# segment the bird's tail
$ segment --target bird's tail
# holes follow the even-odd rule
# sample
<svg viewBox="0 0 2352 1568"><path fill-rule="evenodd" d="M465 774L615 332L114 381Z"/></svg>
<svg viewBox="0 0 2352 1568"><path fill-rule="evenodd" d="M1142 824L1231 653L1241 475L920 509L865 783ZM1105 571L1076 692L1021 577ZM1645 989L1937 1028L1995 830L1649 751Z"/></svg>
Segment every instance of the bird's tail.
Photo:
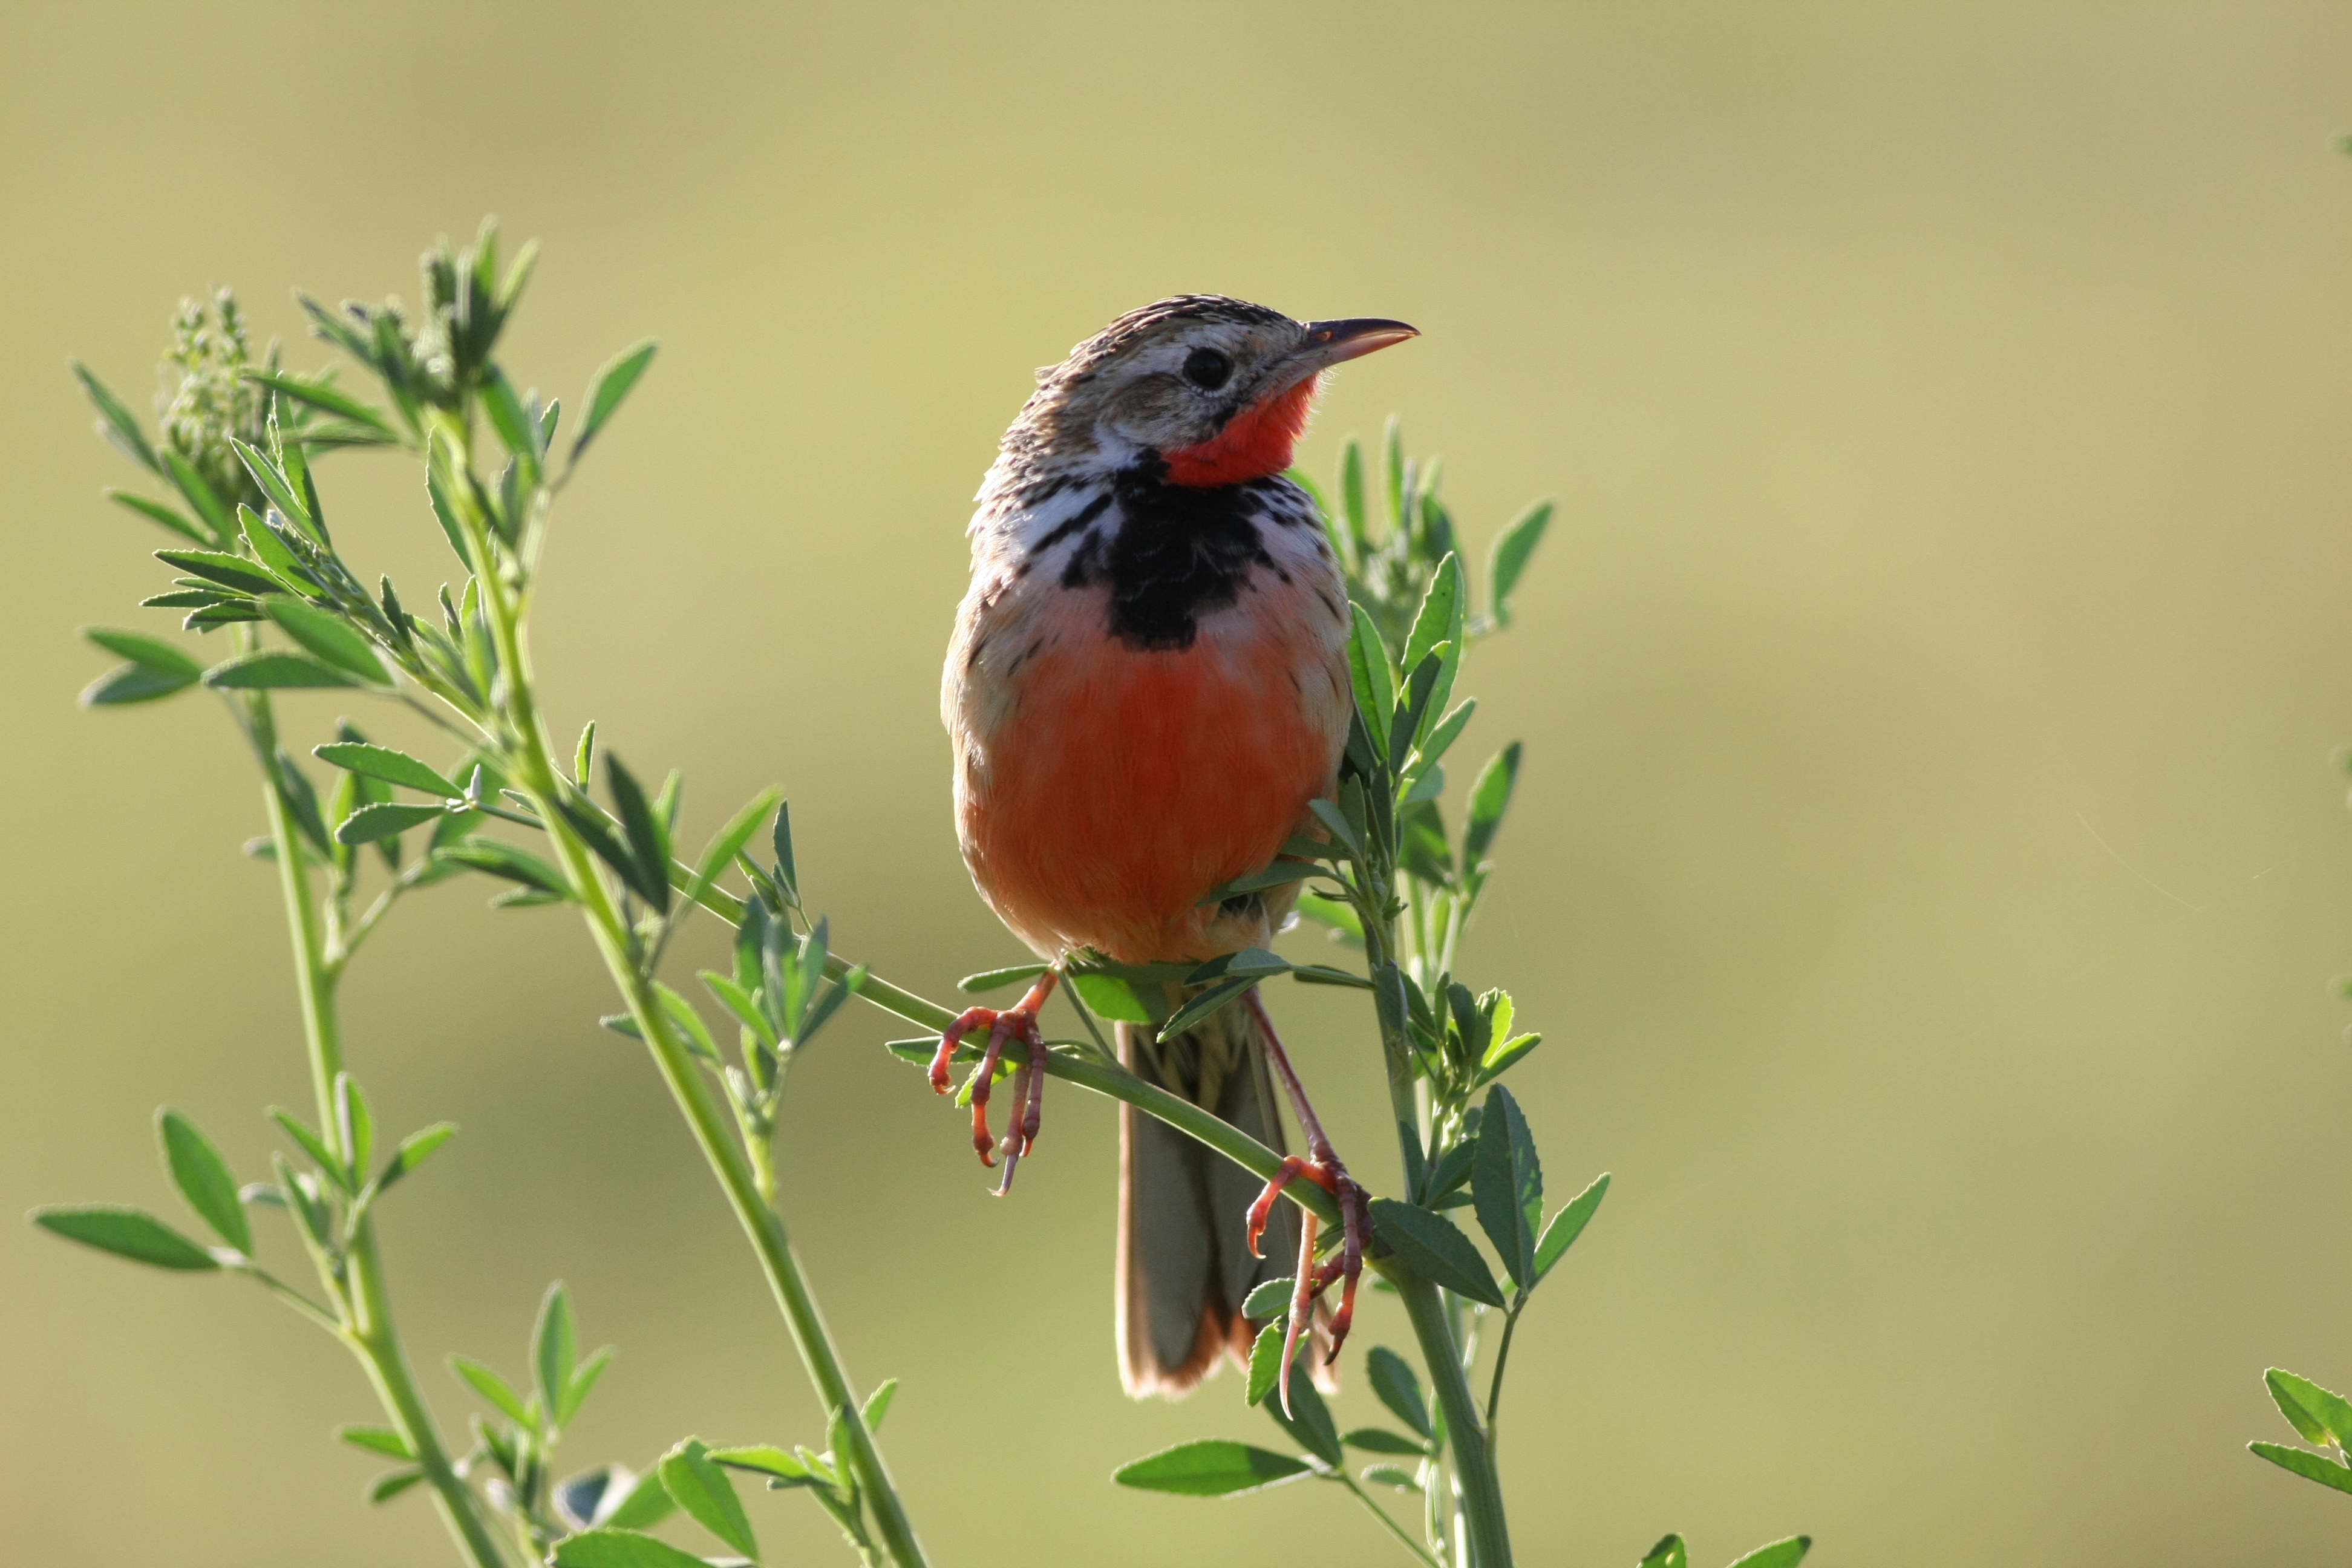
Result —
<svg viewBox="0 0 2352 1568"><path fill-rule="evenodd" d="M1116 1323L1122 1380L1129 1396L1182 1396L1216 1370L1226 1351L1245 1365L1256 1327L1241 1310L1249 1293L1264 1280L1288 1277L1297 1264L1298 1218L1292 1204L1276 1204L1261 1240L1262 1258L1252 1258L1246 1240L1246 1212L1264 1184L1257 1177L1185 1134L1122 1103ZM1258 1031L1246 1008L1230 1005L1180 1037L1160 1040L1150 1026L1120 1024L1117 1033L1121 1060L1137 1075L1205 1109L1280 1153L1286 1147L1274 1086Z"/></svg>

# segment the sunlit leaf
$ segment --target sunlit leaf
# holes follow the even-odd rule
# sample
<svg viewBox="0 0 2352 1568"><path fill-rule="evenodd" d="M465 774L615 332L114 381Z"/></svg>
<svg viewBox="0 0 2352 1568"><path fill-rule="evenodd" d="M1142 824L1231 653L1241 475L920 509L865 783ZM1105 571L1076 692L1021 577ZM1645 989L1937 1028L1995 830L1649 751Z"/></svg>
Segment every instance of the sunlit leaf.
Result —
<svg viewBox="0 0 2352 1568"><path fill-rule="evenodd" d="M143 1211L125 1205L52 1205L33 1210L30 1217L37 1224L58 1235L130 1260L174 1270L199 1271L217 1269L221 1263L206 1249Z"/></svg>
<svg viewBox="0 0 2352 1568"><path fill-rule="evenodd" d="M1202 1439L1179 1445L1129 1463L1112 1473L1113 1481L1130 1488L1193 1496L1223 1496L1252 1490L1311 1473L1311 1467L1300 1460L1234 1440Z"/></svg>

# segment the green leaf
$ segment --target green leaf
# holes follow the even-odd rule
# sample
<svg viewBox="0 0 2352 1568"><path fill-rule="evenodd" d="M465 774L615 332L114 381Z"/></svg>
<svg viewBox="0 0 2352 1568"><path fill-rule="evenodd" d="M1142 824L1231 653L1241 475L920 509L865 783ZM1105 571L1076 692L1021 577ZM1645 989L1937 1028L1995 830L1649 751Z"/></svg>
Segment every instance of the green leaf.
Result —
<svg viewBox="0 0 2352 1568"><path fill-rule="evenodd" d="M367 1497L370 1503L380 1504L389 1500L425 1479L425 1472L420 1468L408 1468L389 1472L378 1478L369 1488Z"/></svg>
<svg viewBox="0 0 2352 1568"><path fill-rule="evenodd" d="M789 805L786 802L779 804L772 832L772 846L777 879L788 901L795 908L799 908L799 898L796 864L789 818Z"/></svg>
<svg viewBox="0 0 2352 1568"><path fill-rule="evenodd" d="M698 1439L688 1438L675 1447L658 1464L663 1486L678 1506L717 1537L745 1557L758 1558L755 1536L727 1471L710 1458L708 1448Z"/></svg>
<svg viewBox="0 0 2352 1568"><path fill-rule="evenodd" d="M1687 1552L1683 1539L1677 1534L1669 1534L1659 1541L1642 1560L1637 1568L1688 1568Z"/></svg>
<svg viewBox="0 0 2352 1568"><path fill-rule="evenodd" d="M1362 842L1347 815L1339 805L1330 801L1318 799L1309 802L1309 810L1353 858L1363 859Z"/></svg>
<svg viewBox="0 0 2352 1568"><path fill-rule="evenodd" d="M231 689L267 689L349 688L360 684L354 679L307 654L273 649L261 649L232 658L208 670L203 679L209 688Z"/></svg>
<svg viewBox="0 0 2352 1568"><path fill-rule="evenodd" d="M2250 1451L2272 1463L2300 1476L2342 1491L2352 1492L2352 1469L2315 1452L2273 1442L2256 1441L2248 1445Z"/></svg>
<svg viewBox="0 0 2352 1568"><path fill-rule="evenodd" d="M753 996L732 979L713 971L698 971L698 976L722 1005L769 1050L773 1051L780 1043L780 1037Z"/></svg>
<svg viewBox="0 0 2352 1568"><path fill-rule="evenodd" d="M229 508L198 470L177 452L167 447L159 455L169 477L208 529L212 544L226 544L235 531L235 521Z"/></svg>
<svg viewBox="0 0 2352 1568"><path fill-rule="evenodd" d="M387 441L397 440L396 434L380 411L362 402L323 379L312 380L266 369L247 368L242 373L247 379L268 386L306 405L370 428Z"/></svg>
<svg viewBox="0 0 2352 1568"><path fill-rule="evenodd" d="M1495 1041L1482 1058L1474 1087L1481 1086L1498 1078L1543 1041L1541 1033L1530 1032Z"/></svg>
<svg viewBox="0 0 2352 1568"><path fill-rule="evenodd" d="M166 550L153 552L155 558L191 574L234 590L242 595L257 595L285 592L287 587L253 561L226 552L205 550Z"/></svg>
<svg viewBox="0 0 2352 1568"><path fill-rule="evenodd" d="M365 776L422 792L443 800L462 797L464 790L419 760L393 748L367 742L338 742L314 747L312 754L337 767Z"/></svg>
<svg viewBox="0 0 2352 1568"><path fill-rule="evenodd" d="M483 384L482 408L500 442L509 453L536 464L538 453L535 427L502 370L494 365Z"/></svg>
<svg viewBox="0 0 2352 1568"><path fill-rule="evenodd" d="M362 1449L402 1460L414 1460L415 1456L405 1438L393 1428L367 1426L344 1426L336 1429L333 1435L338 1440Z"/></svg>
<svg viewBox="0 0 2352 1568"><path fill-rule="evenodd" d="M1256 975L1245 975L1224 981L1187 1001L1159 1030L1161 1039L1171 1039L1186 1032L1237 1000L1259 981Z"/></svg>
<svg viewBox="0 0 2352 1568"><path fill-rule="evenodd" d="M958 989L968 994L983 994L1001 989L1022 981L1029 980L1044 973L1050 965L1040 963L1009 966L968 975L957 982Z"/></svg>
<svg viewBox="0 0 2352 1568"><path fill-rule="evenodd" d="M1552 1268L1586 1227L1607 1193L1611 1180L1610 1174L1605 1172L1552 1217L1537 1243L1534 1257L1534 1279L1539 1282Z"/></svg>
<svg viewBox="0 0 2352 1568"><path fill-rule="evenodd" d="M1360 921L1350 905L1310 892L1302 892L1296 906L1297 911L1302 918L1325 927L1336 936L1360 947L1363 944L1363 932Z"/></svg>
<svg viewBox="0 0 2352 1568"><path fill-rule="evenodd" d="M608 1525L567 1537L555 1546L552 1560L557 1568L707 1568L702 1559L658 1539L633 1530Z"/></svg>
<svg viewBox="0 0 2352 1568"><path fill-rule="evenodd" d="M51 1205L33 1210L29 1217L33 1222L60 1236L131 1260L170 1269L198 1271L217 1269L221 1266L209 1251L143 1211L127 1205Z"/></svg>
<svg viewBox="0 0 2352 1568"><path fill-rule="evenodd" d="M1510 801L1522 755L1522 744L1515 741L1487 763L1473 788L1465 838L1464 861L1465 868L1475 868L1486 858Z"/></svg>
<svg viewBox="0 0 2352 1568"><path fill-rule="evenodd" d="M1339 469L1340 513L1349 547L1341 558L1351 563L1360 562L1368 547L1368 512L1361 444L1351 435L1343 447Z"/></svg>
<svg viewBox="0 0 2352 1568"><path fill-rule="evenodd" d="M1253 1343L1245 1384L1245 1404L1257 1406L1277 1387L1281 1370L1281 1352L1286 1329L1287 1288L1296 1280L1282 1282L1286 1290L1276 1315L1262 1327Z"/></svg>
<svg viewBox="0 0 2352 1568"><path fill-rule="evenodd" d="M191 688L194 681L133 663L118 666L84 688L78 700L83 707L124 705L160 699Z"/></svg>
<svg viewBox="0 0 2352 1568"><path fill-rule="evenodd" d="M227 625L257 622L264 618L256 601L248 598L232 598L194 611L182 621L182 629L204 633Z"/></svg>
<svg viewBox="0 0 2352 1568"><path fill-rule="evenodd" d="M1074 971L1067 977L1074 991L1099 1018L1115 1022L1146 1025L1154 1022L1151 1008L1129 982L1108 973Z"/></svg>
<svg viewBox="0 0 2352 1568"><path fill-rule="evenodd" d="M1309 1376L1295 1364L1287 1393L1290 1407L1286 1413L1279 1394L1262 1402L1262 1408L1297 1443L1335 1469L1345 1464L1339 1435L1327 1405ZM1312 1353L1309 1340L1303 1335L1299 1343L1297 1360L1304 1361ZM1278 1357L1281 1348L1277 1342L1275 1354ZM1268 1324L1269 1331L1279 1325Z"/></svg>
<svg viewBox="0 0 2352 1568"><path fill-rule="evenodd" d="M2341 1447L2352 1443L2352 1405L2338 1394L2296 1374L2274 1367L2265 1373L2265 1384L2282 1413L2305 1439L2315 1444L2333 1443Z"/></svg>
<svg viewBox="0 0 2352 1568"><path fill-rule="evenodd" d="M1424 778L1434 774L1442 790L1444 773L1436 765L1438 760L1447 753L1476 710L1476 699L1465 699L1427 731L1418 747L1418 768Z"/></svg>
<svg viewBox="0 0 2352 1568"><path fill-rule="evenodd" d="M301 522L308 531L314 522L301 498L297 495L285 472L268 455L250 444L232 436L227 438L231 447L270 504L288 516Z"/></svg>
<svg viewBox="0 0 2352 1568"><path fill-rule="evenodd" d="M519 1425L530 1426L531 1420L526 1402L497 1373L486 1365L462 1355L451 1354L447 1363L452 1372L475 1390L482 1398Z"/></svg>
<svg viewBox="0 0 2352 1568"><path fill-rule="evenodd" d="M442 805L385 802L359 806L333 832L337 843L355 845L389 838L446 814Z"/></svg>
<svg viewBox="0 0 2352 1568"><path fill-rule="evenodd" d="M636 878L642 875L629 850L606 816L591 804L558 797L554 804L562 819L597 858L623 878L625 884L634 890Z"/></svg>
<svg viewBox="0 0 2352 1568"><path fill-rule="evenodd" d="M571 897L569 887L561 870L538 856L506 841L481 836L472 836L434 850L434 858L494 875L561 897Z"/></svg>
<svg viewBox="0 0 2352 1568"><path fill-rule="evenodd" d="M1297 883L1325 872L1320 866L1298 859L1279 858L1256 871L1245 873L1213 889L1199 900L1200 905L1221 903L1230 898Z"/></svg>
<svg viewBox="0 0 2352 1568"><path fill-rule="evenodd" d="M1253 1490L1310 1473L1311 1468L1300 1460L1234 1440L1203 1439L1184 1443L1129 1463L1112 1473L1114 1482L1127 1487L1189 1496L1224 1496Z"/></svg>
<svg viewBox="0 0 2352 1568"><path fill-rule="evenodd" d="M1383 1463L1366 1467L1362 1472L1362 1479L1367 1482L1388 1485L1401 1490L1418 1492L1422 1489L1414 1474L1395 1465Z"/></svg>
<svg viewBox="0 0 2352 1568"><path fill-rule="evenodd" d="M102 493L118 504L165 527L201 546L215 542L213 535L170 506L122 489L108 489Z"/></svg>
<svg viewBox="0 0 2352 1568"><path fill-rule="evenodd" d="M1285 1317L1295 1285L1294 1276L1263 1281L1249 1293L1243 1305L1243 1317L1253 1321L1264 1321Z"/></svg>
<svg viewBox="0 0 2352 1568"><path fill-rule="evenodd" d="M616 806L616 815L626 837L631 865L621 868L625 880L658 913L667 914L671 890L667 876L670 856L667 835L637 781L613 752L606 752L607 783Z"/></svg>
<svg viewBox="0 0 2352 1568"><path fill-rule="evenodd" d="M530 1350L541 1409L551 1415L558 1410L577 1356L574 1329L567 1294L562 1282L551 1283L544 1297L531 1336Z"/></svg>
<svg viewBox="0 0 2352 1568"><path fill-rule="evenodd" d="M242 605L251 603L215 586L208 584L201 587L183 589L154 595L139 601L140 606L185 609L206 608L232 603Z"/></svg>
<svg viewBox="0 0 2352 1568"><path fill-rule="evenodd" d="M1554 503L1547 500L1532 504L1497 535L1489 560L1489 613L1496 626L1507 626L1510 622L1509 600L1528 561L1543 535L1554 510Z"/></svg>
<svg viewBox="0 0 2352 1568"><path fill-rule="evenodd" d="M782 805L782 792L772 787L751 800L707 844L697 863L697 868L688 890L689 898L699 898L750 841L763 820Z"/></svg>
<svg viewBox="0 0 2352 1568"><path fill-rule="evenodd" d="M612 1346L600 1348L572 1369L566 1382L555 1419L556 1426L568 1426L609 1365L615 1352Z"/></svg>
<svg viewBox="0 0 2352 1568"><path fill-rule="evenodd" d="M1351 604L1354 624L1348 648L1350 678L1357 707L1367 730L1383 757L1394 720L1397 683L1384 646L1373 620L1361 605Z"/></svg>
<svg viewBox="0 0 2352 1568"><path fill-rule="evenodd" d="M377 1179L378 1191L388 1188L414 1172L457 1131L454 1123L444 1121L419 1130L403 1140Z"/></svg>
<svg viewBox="0 0 2352 1568"><path fill-rule="evenodd" d="M391 686L393 678L370 641L340 616L300 600L275 595L261 599L262 610L296 642L327 664L375 686Z"/></svg>
<svg viewBox="0 0 2352 1568"><path fill-rule="evenodd" d="M168 1108L158 1112L157 1128L168 1173L192 1210L236 1251L250 1255L253 1249L251 1233L236 1179L217 1150L193 1123Z"/></svg>
<svg viewBox="0 0 2352 1568"><path fill-rule="evenodd" d="M1811 1537L1793 1536L1759 1548L1736 1560L1728 1568L1792 1568L1802 1560L1811 1548Z"/></svg>
<svg viewBox="0 0 2352 1568"><path fill-rule="evenodd" d="M252 554L265 571L278 581L281 592L307 592L315 585L315 579L268 522L242 502L236 508L240 530ZM283 518L273 506L270 515L282 527Z"/></svg>
<svg viewBox="0 0 2352 1568"><path fill-rule="evenodd" d="M1433 1438L1433 1429L1416 1373L1402 1356L1386 1347L1376 1347L1370 1352L1367 1362L1368 1379L1377 1398L1406 1426L1425 1439Z"/></svg>
<svg viewBox="0 0 2352 1568"><path fill-rule="evenodd" d="M659 1522L676 1510L676 1504L664 1489L656 1474L649 1473L637 1478L625 1496L598 1521L602 1526L612 1529L642 1529Z"/></svg>
<svg viewBox="0 0 2352 1568"><path fill-rule="evenodd" d="M1384 424L1382 448L1384 489L1389 519L1396 527L1402 528L1406 522L1404 465L1400 417L1391 413Z"/></svg>
<svg viewBox="0 0 2352 1568"><path fill-rule="evenodd" d="M270 1108L268 1115L302 1152L340 1187L344 1185L344 1177L341 1166L320 1136L289 1112L278 1108Z"/></svg>
<svg viewBox="0 0 2352 1568"><path fill-rule="evenodd" d="M887 1379L870 1394L861 1409L861 1420L869 1432L878 1432L893 1400L898 1381L895 1378Z"/></svg>
<svg viewBox="0 0 2352 1568"><path fill-rule="evenodd" d="M1466 587L1458 557L1449 552L1433 572L1408 636L1401 668L1408 672L1415 671L1440 644L1461 645L1465 616ZM1446 697L1441 693L1433 700L1433 706L1442 709Z"/></svg>
<svg viewBox="0 0 2352 1568"><path fill-rule="evenodd" d="M750 1470L784 1481L798 1483L816 1479L809 1468L795 1456L774 1445L751 1445L708 1450L709 1458L719 1464L735 1468Z"/></svg>
<svg viewBox="0 0 2352 1568"><path fill-rule="evenodd" d="M1370 1205L1380 1234L1412 1268L1428 1279L1464 1297L1497 1308L1506 1304L1487 1266L1466 1237L1445 1216L1394 1199L1374 1198Z"/></svg>
<svg viewBox="0 0 2352 1568"><path fill-rule="evenodd" d="M1344 1444L1365 1451L1402 1456L1420 1457L1426 1453L1425 1445L1412 1438L1379 1427L1358 1427L1344 1433L1341 1439Z"/></svg>
<svg viewBox="0 0 2352 1568"><path fill-rule="evenodd" d="M1537 1149L1521 1110L1507 1089L1497 1084L1487 1094L1479 1127L1473 1183L1477 1219L1513 1282L1525 1291L1540 1278L1534 1263L1537 1239L1542 1222L1542 1182Z"/></svg>
<svg viewBox="0 0 2352 1568"><path fill-rule="evenodd" d="M592 381L585 400L585 411L573 443L570 460L574 463L630 392L656 353L657 343L649 338L614 356L601 368Z"/></svg>
<svg viewBox="0 0 2352 1568"><path fill-rule="evenodd" d="M656 981L653 987L664 1011L677 1027L686 1035L688 1048L696 1055L714 1063L720 1061L721 1058L715 1042L693 1005L684 996L666 984Z"/></svg>
<svg viewBox="0 0 2352 1568"><path fill-rule="evenodd" d="M1182 980L1187 986L1206 984L1221 980L1242 978L1259 980L1289 973L1293 967L1289 963L1266 949L1252 946L1207 961L1192 969Z"/></svg>
<svg viewBox="0 0 2352 1568"><path fill-rule="evenodd" d="M373 1153L373 1118L362 1091L347 1072L339 1072L334 1079L332 1097L340 1146L343 1152L351 1186L358 1186Z"/></svg>
<svg viewBox="0 0 2352 1568"><path fill-rule="evenodd" d="M1338 986L1367 990L1374 989L1373 983L1369 979L1333 966L1318 964L1293 965L1289 972L1293 979L1304 984Z"/></svg>
<svg viewBox="0 0 2352 1568"><path fill-rule="evenodd" d="M70 361L71 371L80 382L87 396L100 415L100 433L130 457L153 471L163 471L156 455L131 413L81 361Z"/></svg>

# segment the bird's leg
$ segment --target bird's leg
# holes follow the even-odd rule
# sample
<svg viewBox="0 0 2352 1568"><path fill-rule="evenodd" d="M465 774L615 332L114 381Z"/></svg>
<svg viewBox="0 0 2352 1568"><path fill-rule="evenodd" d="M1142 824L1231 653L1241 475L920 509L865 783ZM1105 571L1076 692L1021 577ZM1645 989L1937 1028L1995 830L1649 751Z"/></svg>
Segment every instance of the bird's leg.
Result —
<svg viewBox="0 0 2352 1568"><path fill-rule="evenodd" d="M1042 1059L1045 1048L1033 1035L1025 1041L1032 1055L1017 1070L1014 1084L1014 1117L1004 1136L1003 1173L994 1195L1008 1195L1019 1160L1031 1151L1041 1124L1043 1088L1046 1075Z"/></svg>
<svg viewBox="0 0 2352 1568"><path fill-rule="evenodd" d="M1299 1336L1306 1331L1314 1300L1335 1280L1344 1280L1340 1306L1329 1322L1330 1348L1325 1364L1335 1361L1349 1330L1369 1222L1369 1194L1349 1175L1324 1131L1285 1051L1257 988L1253 987L1242 999L1256 1024L1270 1066L1284 1088L1308 1146L1308 1157L1289 1156L1249 1210L1247 1237L1252 1256L1262 1256L1257 1246L1275 1201L1290 1180L1303 1177L1332 1193L1339 1207L1343 1238L1339 1257L1318 1268L1313 1263L1319 1222L1311 1212L1305 1215L1299 1260L1286 1332L1280 1377L1284 1409L1288 1410L1287 1388L1291 1360Z"/></svg>
<svg viewBox="0 0 2352 1568"><path fill-rule="evenodd" d="M1007 1148L1007 1167L999 1193L1009 1188L1012 1164L1036 1137L1042 1102L1043 1064L1039 1059L1044 1050L1038 1016L1061 977L1058 969L1048 968L1014 1008L1001 1011L978 1005L967 1010L942 1032L940 1046L930 1063L929 1079L936 1093L947 1093L951 1080L950 1064L957 1047L965 1037L985 1027L990 1039L971 1084L972 1136L975 1149L984 1165L993 1165L994 1141L989 1128L986 1107L1006 1039L1018 1037L1029 1050L1031 1066L1025 1066L1016 1085L1016 1100L1024 1102Z"/></svg>

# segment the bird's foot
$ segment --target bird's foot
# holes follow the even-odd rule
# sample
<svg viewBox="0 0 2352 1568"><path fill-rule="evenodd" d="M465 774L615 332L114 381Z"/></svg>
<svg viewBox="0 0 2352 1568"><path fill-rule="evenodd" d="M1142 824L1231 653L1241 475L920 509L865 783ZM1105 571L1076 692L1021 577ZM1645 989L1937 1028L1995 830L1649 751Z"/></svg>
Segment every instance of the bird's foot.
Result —
<svg viewBox="0 0 2352 1568"><path fill-rule="evenodd" d="M1015 1007L1001 1011L979 1005L967 1010L944 1030L929 1068L929 1080L936 1093L947 1094L951 1082L951 1058L965 1037L986 1028L989 1041L970 1086L973 1146L983 1165L993 1165L998 1142L991 1131L986 1110L1006 1041L1018 1037L1026 1053L1014 1079L1015 1110L1002 1144L1005 1162L997 1194L1008 1193L1018 1160L1034 1145L1041 1122L1045 1047L1038 1016L1060 977L1049 968Z"/></svg>
<svg viewBox="0 0 2352 1568"><path fill-rule="evenodd" d="M1252 1256L1262 1256L1258 1243L1283 1189L1294 1179L1308 1180L1334 1195L1340 1214L1342 1242L1338 1255L1318 1266L1315 1260L1320 1221L1311 1210L1304 1214L1298 1262L1286 1327L1280 1372L1280 1394L1286 1413L1289 1410L1288 1390L1291 1363L1299 1338L1308 1331L1314 1302L1335 1280L1342 1283L1340 1304L1328 1323L1329 1348L1324 1364L1335 1363L1349 1331L1369 1226L1369 1192L1354 1182L1328 1143L1313 1158L1288 1156L1248 1211L1246 1237Z"/></svg>

